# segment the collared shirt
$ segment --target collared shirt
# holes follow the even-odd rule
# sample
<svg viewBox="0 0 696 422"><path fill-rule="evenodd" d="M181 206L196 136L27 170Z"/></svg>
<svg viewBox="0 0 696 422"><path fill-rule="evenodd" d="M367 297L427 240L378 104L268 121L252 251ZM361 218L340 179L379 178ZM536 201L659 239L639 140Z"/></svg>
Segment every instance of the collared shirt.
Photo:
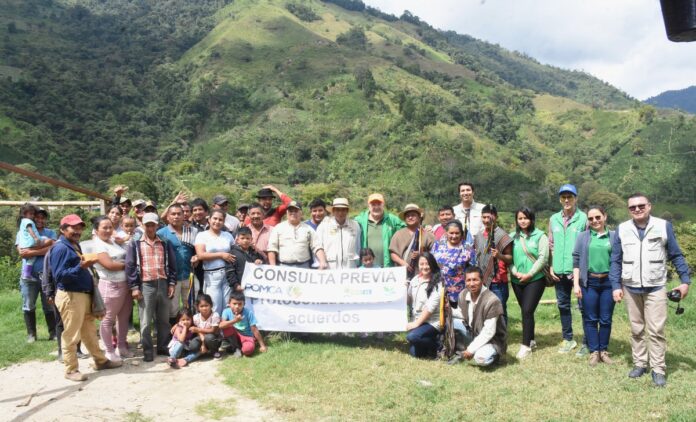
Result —
<svg viewBox="0 0 696 422"><path fill-rule="evenodd" d="M472 236L478 234L483 230L483 226L481 212L484 206L483 204L473 201L472 200L471 208L465 209L461 203L453 207L455 218L461 221L463 226L467 227L468 231L471 232Z"/></svg>
<svg viewBox="0 0 696 422"><path fill-rule="evenodd" d="M166 252L164 243L156 236L154 240L147 239L147 235L140 239L139 244L141 255L141 280L144 282L159 280L167 280L165 265L165 256Z"/></svg>
<svg viewBox="0 0 696 422"><path fill-rule="evenodd" d="M272 232L272 227L264 224L261 228L257 230L251 223L248 227L249 227L252 233L252 243L255 249L266 257L271 230Z"/></svg>
<svg viewBox="0 0 696 422"><path fill-rule="evenodd" d="M191 269L191 259L195 252L194 245L196 236L198 232L196 228L184 225L180 236L171 225L169 225L158 230L157 235L169 242L173 246L176 257L177 281L188 280Z"/></svg>
<svg viewBox="0 0 696 422"><path fill-rule="evenodd" d="M273 228L271 232L268 247L268 252L276 252L279 256L279 263L295 264L310 261L312 257L311 253L316 253L319 249L323 249L321 243L314 230L306 224L302 222L296 225L292 225L288 221L284 221Z"/></svg>
<svg viewBox="0 0 696 422"><path fill-rule="evenodd" d="M51 273L56 283L57 289L66 291L79 292L91 292L94 287L92 275L89 270L81 267L81 253L79 246L75 246L62 235L58 242L52 247L49 262Z"/></svg>

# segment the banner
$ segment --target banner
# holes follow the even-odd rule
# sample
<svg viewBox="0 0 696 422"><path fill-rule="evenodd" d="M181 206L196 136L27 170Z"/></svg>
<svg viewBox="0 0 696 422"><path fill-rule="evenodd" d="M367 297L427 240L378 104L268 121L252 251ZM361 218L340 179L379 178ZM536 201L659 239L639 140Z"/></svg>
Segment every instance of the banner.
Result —
<svg viewBox="0 0 696 422"><path fill-rule="evenodd" d="M404 267L377 269L311 270L291 267L256 265L247 263L242 282L248 306L253 309L260 329L271 331L306 332L379 332L404 331L407 323L406 304L406 272Z"/></svg>
<svg viewBox="0 0 696 422"><path fill-rule="evenodd" d="M252 263L247 263L244 272L242 284L246 296L262 299L289 300L301 302L332 303L370 303L389 302L397 300L403 296L406 289L406 272L404 267L377 269L372 268L368 269L361 268L334 270L319 270L290 267L262 265L258 266Z"/></svg>
<svg viewBox="0 0 696 422"><path fill-rule="evenodd" d="M381 332L404 331L407 323L406 299L404 294L403 300L381 303L346 304L322 304L249 298L246 306L251 306L257 320L258 328L262 330L313 333L355 332Z"/></svg>

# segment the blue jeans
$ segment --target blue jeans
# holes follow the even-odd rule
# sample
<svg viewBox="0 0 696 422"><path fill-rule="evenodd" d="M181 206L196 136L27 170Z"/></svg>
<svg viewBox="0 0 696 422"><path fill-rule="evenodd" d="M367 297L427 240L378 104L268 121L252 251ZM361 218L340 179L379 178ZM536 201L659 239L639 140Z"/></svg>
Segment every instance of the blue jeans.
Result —
<svg viewBox="0 0 696 422"><path fill-rule="evenodd" d="M213 311L221 315L223 311L227 306L231 292L231 288L228 283L226 277L225 269L223 267L222 269L210 271L205 271L204 276L204 293L205 293L211 296L213 303Z"/></svg>
<svg viewBox="0 0 696 422"><path fill-rule="evenodd" d="M502 304L503 310L503 315L507 326L508 319L507 312L507 301L509 297L509 287L508 283L491 283L489 286L489 290L495 294L498 298Z"/></svg>
<svg viewBox="0 0 696 422"><path fill-rule="evenodd" d="M612 295L612 288L608 278L601 278L588 277L587 287L581 287L583 298L583 306L585 311L584 320L584 327L589 349L592 352L607 350L611 332L613 311L615 304Z"/></svg>
<svg viewBox="0 0 696 422"><path fill-rule="evenodd" d="M406 338L410 345L409 351L410 355L417 358L426 357L435 357L438 346L438 330L428 323L424 323L408 332Z"/></svg>
<svg viewBox="0 0 696 422"><path fill-rule="evenodd" d="M558 308L560 313L560 317L562 328L563 340L572 340L573 336L571 302L573 287L573 282L572 275L563 274L557 276L561 279L555 285L555 290Z"/></svg>
<svg viewBox="0 0 696 422"><path fill-rule="evenodd" d="M200 356L200 351L189 351L186 347L184 343L177 341L169 348L169 357L173 359L177 359L186 351L190 352L183 358L189 363L190 363Z"/></svg>
<svg viewBox="0 0 696 422"><path fill-rule="evenodd" d="M41 282L39 281L28 279L20 279L20 290L22 298L22 311L34 311L36 308L36 300L40 295L43 312L46 314L53 311L52 306L48 304L46 298L41 289Z"/></svg>

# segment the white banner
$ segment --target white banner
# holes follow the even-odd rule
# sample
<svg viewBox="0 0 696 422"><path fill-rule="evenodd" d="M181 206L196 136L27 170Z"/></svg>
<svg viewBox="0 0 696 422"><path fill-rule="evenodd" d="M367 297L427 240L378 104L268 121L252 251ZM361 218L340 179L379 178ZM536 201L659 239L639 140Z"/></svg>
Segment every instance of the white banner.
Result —
<svg viewBox="0 0 696 422"><path fill-rule="evenodd" d="M406 271L404 267L400 267L380 269L367 269L363 268L332 270L318 270L289 267L262 265L258 266L252 263L246 263L242 284L246 296L261 299L271 299L283 301L311 302L320 303L376 303L397 301L403 296L406 289Z"/></svg>
<svg viewBox="0 0 696 422"><path fill-rule="evenodd" d="M247 299L247 306L252 306L258 325L260 330L314 333L349 332L382 332L405 331L407 321L406 298L405 293L400 300L383 303L339 304L325 304L293 302L251 298Z"/></svg>

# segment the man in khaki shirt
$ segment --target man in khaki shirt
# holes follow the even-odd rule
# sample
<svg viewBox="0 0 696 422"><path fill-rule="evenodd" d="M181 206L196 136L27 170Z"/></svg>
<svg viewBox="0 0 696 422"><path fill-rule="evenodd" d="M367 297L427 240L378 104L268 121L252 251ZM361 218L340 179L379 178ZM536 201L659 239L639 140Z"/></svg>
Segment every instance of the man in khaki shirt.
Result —
<svg viewBox="0 0 696 422"><path fill-rule="evenodd" d="M325 254L321 243L314 230L308 225L301 221L302 215L301 205L296 201L292 201L288 204L287 213L287 220L275 226L271 232L267 251L270 265L276 265L291 266L303 268L310 268L312 261L312 253L314 253L319 261L319 269L324 269L328 268Z"/></svg>

